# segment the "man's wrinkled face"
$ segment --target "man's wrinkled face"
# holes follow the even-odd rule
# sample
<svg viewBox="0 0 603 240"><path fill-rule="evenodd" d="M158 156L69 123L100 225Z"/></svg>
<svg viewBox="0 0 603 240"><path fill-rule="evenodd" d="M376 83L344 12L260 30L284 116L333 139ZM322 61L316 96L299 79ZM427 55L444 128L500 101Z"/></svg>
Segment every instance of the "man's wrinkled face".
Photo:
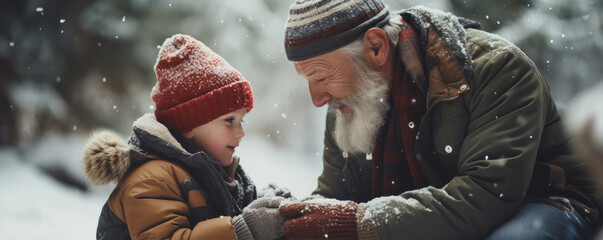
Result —
<svg viewBox="0 0 603 240"><path fill-rule="evenodd" d="M352 59L342 50L338 50L300 62L294 62L297 72L308 80L310 95L315 106L320 107L328 102L330 108L338 110L334 133L335 140L342 151L353 153L361 152L368 153L372 152L379 128L383 125L385 116L389 108L387 99L389 91L387 81L382 73L371 69L360 56Z"/></svg>
<svg viewBox="0 0 603 240"><path fill-rule="evenodd" d="M333 99L347 99L352 97L355 91L357 82L355 70L345 54L341 51L335 51L306 60L294 62L295 68L300 75L307 79L310 93L313 103L317 107L321 107ZM351 114L346 106L341 106L343 109L336 108L347 114Z"/></svg>

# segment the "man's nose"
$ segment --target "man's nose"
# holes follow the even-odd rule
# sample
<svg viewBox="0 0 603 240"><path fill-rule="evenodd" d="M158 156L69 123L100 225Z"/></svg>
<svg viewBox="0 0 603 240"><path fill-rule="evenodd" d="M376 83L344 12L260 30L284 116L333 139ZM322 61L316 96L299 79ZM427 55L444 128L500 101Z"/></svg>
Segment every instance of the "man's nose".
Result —
<svg viewBox="0 0 603 240"><path fill-rule="evenodd" d="M332 99L332 95L325 91L323 87L317 82L310 82L309 85L309 89L313 104L317 107L322 107Z"/></svg>

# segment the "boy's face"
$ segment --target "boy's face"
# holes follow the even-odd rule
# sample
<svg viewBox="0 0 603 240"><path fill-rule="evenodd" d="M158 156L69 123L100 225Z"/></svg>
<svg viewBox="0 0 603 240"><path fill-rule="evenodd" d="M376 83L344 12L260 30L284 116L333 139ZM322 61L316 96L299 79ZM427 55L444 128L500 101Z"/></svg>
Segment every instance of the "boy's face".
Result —
<svg viewBox="0 0 603 240"><path fill-rule="evenodd" d="M232 158L236 147L238 147L241 140L245 135L244 131L241 124L243 118L246 114L246 109L239 109L239 110L223 115L203 125L199 126L189 132L182 134L187 138L192 140L197 146L202 148L224 167L232 164Z"/></svg>

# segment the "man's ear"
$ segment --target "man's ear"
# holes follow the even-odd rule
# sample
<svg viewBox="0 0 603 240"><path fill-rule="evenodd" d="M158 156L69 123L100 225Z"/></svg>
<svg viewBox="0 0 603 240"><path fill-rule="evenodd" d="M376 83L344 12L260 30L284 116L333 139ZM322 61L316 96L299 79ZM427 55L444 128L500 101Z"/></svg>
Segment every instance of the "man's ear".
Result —
<svg viewBox="0 0 603 240"><path fill-rule="evenodd" d="M190 139L194 137L194 133L191 129L191 131L186 132L182 134L185 138Z"/></svg>
<svg viewBox="0 0 603 240"><path fill-rule="evenodd" d="M382 67L387 61L389 57L390 51L390 47L389 42L385 33L382 29L378 28L370 28L365 34L363 38L364 51L363 54L366 62L375 67L378 68Z"/></svg>

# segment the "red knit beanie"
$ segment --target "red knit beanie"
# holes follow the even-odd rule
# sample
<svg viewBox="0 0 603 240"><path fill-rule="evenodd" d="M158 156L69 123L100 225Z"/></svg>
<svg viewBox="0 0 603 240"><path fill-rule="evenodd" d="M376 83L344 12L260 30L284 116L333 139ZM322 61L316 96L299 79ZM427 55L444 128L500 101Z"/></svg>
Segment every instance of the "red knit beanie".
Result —
<svg viewBox="0 0 603 240"><path fill-rule="evenodd" d="M179 133L184 133L213 120L222 115L244 108L249 112L253 106L253 96L250 84L242 75L222 58L202 43L188 35L177 34L165 40L161 48L154 68L157 78L157 84L152 88L151 97L156 105L155 115L158 121L165 125L170 129Z"/></svg>

